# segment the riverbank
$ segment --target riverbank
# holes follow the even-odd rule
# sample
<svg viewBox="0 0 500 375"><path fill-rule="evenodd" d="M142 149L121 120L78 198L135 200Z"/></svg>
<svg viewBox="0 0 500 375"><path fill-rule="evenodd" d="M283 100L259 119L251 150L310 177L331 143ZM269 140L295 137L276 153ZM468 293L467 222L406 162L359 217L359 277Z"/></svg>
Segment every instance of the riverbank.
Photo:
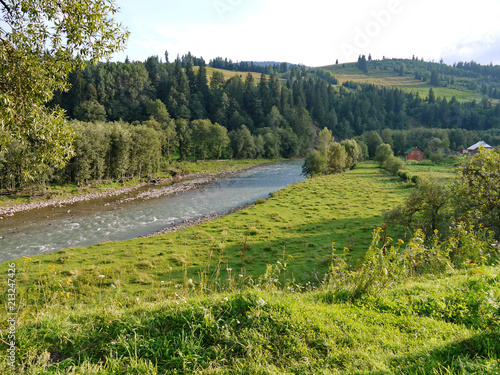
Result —
<svg viewBox="0 0 500 375"><path fill-rule="evenodd" d="M253 168L259 165L275 162L277 160L255 160L229 161L216 161L193 163L184 162L179 164L172 171L171 176L155 178L145 181L141 181L131 186L123 186L102 188L90 186L86 188L94 188L99 190L90 192L75 187L69 197L53 198L49 195L40 197L29 197L27 203L20 203L4 201L0 209L0 220L6 217L12 216L16 213L50 207L61 207L79 202L109 197L124 195L120 203L129 202L138 199L152 199L171 194L196 189L209 182ZM135 192L141 189L146 189L152 187L145 191Z"/></svg>
<svg viewBox="0 0 500 375"><path fill-rule="evenodd" d="M155 232L139 237L141 238L145 238L163 235L168 233L172 233L209 222L238 212L256 204L256 202L251 202L222 212L205 215L199 218L194 219L190 220L185 220L181 222L172 225L160 231ZM257 201L261 201L261 199Z"/></svg>

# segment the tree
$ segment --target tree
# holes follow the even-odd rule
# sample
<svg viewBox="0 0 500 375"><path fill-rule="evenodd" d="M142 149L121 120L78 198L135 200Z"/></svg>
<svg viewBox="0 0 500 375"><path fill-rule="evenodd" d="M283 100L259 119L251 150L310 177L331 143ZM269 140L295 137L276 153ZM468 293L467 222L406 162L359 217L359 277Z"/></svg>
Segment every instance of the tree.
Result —
<svg viewBox="0 0 500 375"><path fill-rule="evenodd" d="M459 168L457 180L452 187L456 215L457 221L463 221L477 226L481 225L495 231L497 238L500 237L500 149L490 150L481 149L478 153L466 160L464 164Z"/></svg>
<svg viewBox="0 0 500 375"><path fill-rule="evenodd" d="M116 23L113 16L118 10L113 0L53 1L36 1L30 0L20 1L4 0L0 2L2 13L0 33L0 119L4 131L0 132L0 154L6 152L8 144L15 141L23 145L26 152L23 156L22 177L26 180L33 180L37 175L41 165L64 166L73 153L72 145L73 133L64 120L64 112L59 108L50 108L44 105L53 98L54 92L68 90L68 75L74 70L107 58L114 52L122 49L129 33L121 25Z"/></svg>
<svg viewBox="0 0 500 375"><path fill-rule="evenodd" d="M346 169L347 155L345 148L341 144L337 142L332 142L329 147L327 159L327 171L330 173L341 173Z"/></svg>
<svg viewBox="0 0 500 375"><path fill-rule="evenodd" d="M370 158L374 158L376 150L379 145L383 143L383 141L379 134L375 131L370 131L370 132L363 134L363 139L368 148L368 153Z"/></svg>
<svg viewBox="0 0 500 375"><path fill-rule="evenodd" d="M230 132L230 136L231 144L234 156L239 159L245 159L252 158L256 152L254 139L252 135L246 126L242 125L240 129L231 133Z"/></svg>
<svg viewBox="0 0 500 375"><path fill-rule="evenodd" d="M219 159L222 155L223 150L230 144L230 140L227 134L227 129L216 122L209 127L209 134L207 134L210 154L212 159Z"/></svg>
<svg viewBox="0 0 500 375"><path fill-rule="evenodd" d="M406 227L409 233L412 234L418 228L422 229L428 238L432 236L435 230L445 231L449 225L448 214L446 208L449 201L449 191L438 180L425 177L423 177L418 180L417 188L412 191L406 200L403 205L397 207L388 213L388 219Z"/></svg>
<svg viewBox="0 0 500 375"><path fill-rule="evenodd" d="M317 147L318 151L324 155L326 157L328 150L330 145L333 140L332 131L326 128L324 128L318 132L317 143Z"/></svg>
<svg viewBox="0 0 500 375"><path fill-rule="evenodd" d="M387 160L394 156L391 146L388 144L382 144L377 147L374 159L376 161L382 166L386 160Z"/></svg>
<svg viewBox="0 0 500 375"><path fill-rule="evenodd" d="M304 163L302 167L302 174L308 177L313 177L322 174L326 173L327 165L326 156L318 150L314 150L306 156Z"/></svg>
<svg viewBox="0 0 500 375"><path fill-rule="evenodd" d="M361 150L359 146L355 140L349 139L351 140L345 140L341 142L341 144L344 148L346 152L346 168L348 169L352 169L357 165L360 158Z"/></svg>
<svg viewBox="0 0 500 375"><path fill-rule="evenodd" d="M432 87L429 91L428 98L428 103L431 104L435 103L436 101L435 95L433 90Z"/></svg>

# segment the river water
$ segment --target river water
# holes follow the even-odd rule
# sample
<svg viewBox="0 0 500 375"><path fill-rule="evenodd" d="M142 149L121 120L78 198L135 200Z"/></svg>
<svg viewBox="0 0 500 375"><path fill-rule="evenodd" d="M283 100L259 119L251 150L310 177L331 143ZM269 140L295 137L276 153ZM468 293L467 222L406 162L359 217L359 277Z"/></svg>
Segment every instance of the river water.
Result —
<svg viewBox="0 0 500 375"><path fill-rule="evenodd" d="M305 178L301 175L302 160L293 160L264 165L205 184L200 188L152 199L125 201L123 196L110 197L76 203L59 207L52 207L17 213L11 217L6 217L0 221L0 263L25 256L30 256L53 252L70 247L88 246L107 241L125 240L138 237L158 231L185 220L196 219L206 215L225 211L268 196L272 192Z"/></svg>

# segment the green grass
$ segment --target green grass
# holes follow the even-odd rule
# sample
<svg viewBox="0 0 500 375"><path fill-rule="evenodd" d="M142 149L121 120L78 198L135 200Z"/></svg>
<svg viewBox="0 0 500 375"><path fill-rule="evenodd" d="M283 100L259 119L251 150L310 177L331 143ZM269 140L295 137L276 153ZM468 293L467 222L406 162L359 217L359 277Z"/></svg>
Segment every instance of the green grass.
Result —
<svg viewBox="0 0 500 375"><path fill-rule="evenodd" d="M472 271L464 271L431 280L417 280L354 303L332 301L323 289L306 292L253 289L187 297L179 293L155 304L127 300L119 291L96 304L76 305L69 303L53 304L23 318L17 332L20 361L28 374L297 374L494 374L500 371L500 334L497 320L488 320L500 296L499 267L485 267ZM469 314L484 319L464 321L461 317ZM3 353L0 370L8 374ZM458 314L448 316L450 310Z"/></svg>
<svg viewBox="0 0 500 375"><path fill-rule="evenodd" d="M414 175L420 176L425 175L437 178L441 180L446 183L451 183L456 176L456 171L460 163L461 158L452 157L445 158L439 163L434 163L429 160L425 160L421 162L417 162L407 161L405 169L409 170Z"/></svg>
<svg viewBox="0 0 500 375"><path fill-rule="evenodd" d="M461 89L457 89L449 87L434 87L431 85L415 79L412 75L399 76L399 74L394 72L371 70L366 74L357 68L352 64L346 64L345 68L341 64L329 66L323 68L332 72L338 80L340 85L347 81L362 83L373 84L379 86L386 86L395 87L407 92L418 93L421 98L428 98L429 90L432 88L436 97L446 97L449 102L453 96L460 102L466 102L474 100L479 101L483 98L481 94L471 91Z"/></svg>
<svg viewBox="0 0 500 375"><path fill-rule="evenodd" d="M319 177L295 184L243 211L203 225L163 236L103 244L87 248L68 249L56 253L0 264L0 274L6 275L10 263L16 263L18 322L16 331L17 373L36 374L400 374L492 374L500 373L500 265L479 267L472 264L462 270L449 268L443 273L391 281L378 291L366 293L355 299L345 299L342 293L344 277L336 278L332 266L340 263L332 258L332 241L337 249L350 248L346 261L356 264L370 245L373 229L383 225L382 210L401 203L411 186L367 163L343 174ZM452 166L411 165L410 168L430 168L438 178L447 178ZM0 373L9 373L5 351L0 353ZM392 277L375 268L367 271L366 277ZM0 327L5 336L8 325L3 311Z"/></svg>

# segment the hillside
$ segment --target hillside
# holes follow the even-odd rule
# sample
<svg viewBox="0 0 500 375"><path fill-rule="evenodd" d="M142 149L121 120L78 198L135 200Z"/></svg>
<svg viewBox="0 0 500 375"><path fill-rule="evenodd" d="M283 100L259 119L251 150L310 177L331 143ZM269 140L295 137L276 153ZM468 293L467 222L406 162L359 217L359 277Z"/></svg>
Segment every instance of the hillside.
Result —
<svg viewBox="0 0 500 375"><path fill-rule="evenodd" d="M446 97L449 101L453 96L459 101L480 101L485 98L498 105L500 97L500 78L494 67L482 67L485 71L480 70L476 71L467 69L468 65L461 63L451 66L444 64L407 59L387 59L385 60L366 61L367 73L358 68L358 63L352 63L332 65L317 68L329 71L334 74L340 85L347 81L399 88L405 92L418 93L422 98L426 98L431 87L435 93L436 97Z"/></svg>

